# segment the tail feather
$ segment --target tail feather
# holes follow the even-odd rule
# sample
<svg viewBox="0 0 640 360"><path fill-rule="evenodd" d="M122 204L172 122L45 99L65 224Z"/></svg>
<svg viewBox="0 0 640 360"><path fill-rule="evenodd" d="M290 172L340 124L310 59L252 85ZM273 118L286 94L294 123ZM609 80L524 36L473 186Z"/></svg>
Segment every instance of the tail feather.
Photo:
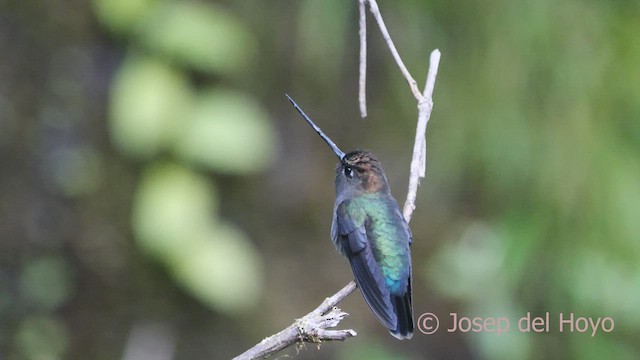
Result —
<svg viewBox="0 0 640 360"><path fill-rule="evenodd" d="M401 340L404 339L411 339L413 334L414 326L412 306L411 278L409 278L407 289L407 292L402 296L391 295L391 298L394 310L397 317L396 329L390 330L391 335Z"/></svg>
<svg viewBox="0 0 640 360"><path fill-rule="evenodd" d="M387 289L386 284L373 255L370 247L368 246L358 253L352 254L349 258L357 285L360 289L365 301L379 321L388 329L391 335L399 339L410 339L413 334L414 327L412 305L412 293L411 278L409 275L406 291L404 295L394 295Z"/></svg>

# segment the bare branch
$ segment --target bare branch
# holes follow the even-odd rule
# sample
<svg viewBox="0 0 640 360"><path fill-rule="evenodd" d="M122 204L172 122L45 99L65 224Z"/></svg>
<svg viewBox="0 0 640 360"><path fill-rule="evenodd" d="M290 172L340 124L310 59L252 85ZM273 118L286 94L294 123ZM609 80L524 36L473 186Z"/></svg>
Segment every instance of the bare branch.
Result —
<svg viewBox="0 0 640 360"><path fill-rule="evenodd" d="M324 341L343 341L347 338L356 336L358 334L353 330L327 330L327 328L334 328L347 314L335 306L356 289L356 285L353 280L349 284L332 296L324 300L318 307L283 330L276 334L266 338L256 345L234 359L235 360L257 359L267 357L298 342L305 342L320 343Z"/></svg>
<svg viewBox="0 0 640 360"><path fill-rule="evenodd" d="M433 94L441 55L440 50L436 49L431 52L430 57L430 61L425 88L424 90L423 97L426 99L432 99Z"/></svg>
<svg viewBox="0 0 640 360"><path fill-rule="evenodd" d="M372 13L377 22L386 43L403 75L408 83L411 91L418 102L418 120L410 171L410 175L407 198L403 208L403 215L406 221L410 221L412 214L415 209L415 201L420 178L426 177L426 128L429 120L433 105L432 97L440 59L440 51L436 49L431 53L429 69L425 88L423 93L420 92L416 82L410 74L403 62L389 34L381 14L376 0L364 0L368 1ZM363 1L360 0L361 7Z"/></svg>
<svg viewBox="0 0 640 360"><path fill-rule="evenodd" d="M359 0L359 24L360 46L359 76L359 104L361 116L363 118L367 117L366 90L366 79L367 55L366 10L365 8L367 0Z"/></svg>
<svg viewBox="0 0 640 360"><path fill-rule="evenodd" d="M409 222L415 207L416 196L420 178L424 178L426 174L426 130L433 106L432 97L439 65L440 57L440 51L437 49L432 51L430 58L430 63L423 97L418 106L418 120L413 153L410 170L410 176L407 197L403 209L403 214L407 222Z"/></svg>
<svg viewBox="0 0 640 360"><path fill-rule="evenodd" d="M417 101L421 101L422 95L417 85L417 83L410 74L403 62L393 42L387 29L381 14L376 0L367 0L370 6L370 10L376 20L381 31L384 39L395 61L409 85L412 92Z"/></svg>

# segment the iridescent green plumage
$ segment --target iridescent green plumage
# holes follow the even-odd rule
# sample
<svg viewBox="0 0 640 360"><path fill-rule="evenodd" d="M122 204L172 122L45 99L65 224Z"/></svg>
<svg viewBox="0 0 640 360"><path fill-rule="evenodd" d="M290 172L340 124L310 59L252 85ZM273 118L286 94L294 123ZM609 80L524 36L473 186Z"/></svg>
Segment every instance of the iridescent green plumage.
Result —
<svg viewBox="0 0 640 360"><path fill-rule="evenodd" d="M403 294L406 289L411 263L409 248L410 239L402 228L404 220L399 215L398 206L396 202L390 195L382 193L372 193L353 198L345 209L355 221L356 217L360 226L365 226L368 239L375 259L379 266L389 291L393 294Z"/></svg>
<svg viewBox="0 0 640 360"><path fill-rule="evenodd" d="M379 162L369 151L355 151L344 155L336 169L336 198L332 228L332 239L338 250L349 259L356 281L367 303L381 323L389 329L392 335L399 339L411 338L413 330L410 245L412 241L410 230L390 192L386 177Z"/></svg>

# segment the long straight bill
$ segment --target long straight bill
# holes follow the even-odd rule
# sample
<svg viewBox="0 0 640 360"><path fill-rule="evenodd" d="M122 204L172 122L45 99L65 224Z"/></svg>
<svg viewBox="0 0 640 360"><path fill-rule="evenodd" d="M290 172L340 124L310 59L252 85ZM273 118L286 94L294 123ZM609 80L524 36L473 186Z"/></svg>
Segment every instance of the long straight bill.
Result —
<svg viewBox="0 0 640 360"><path fill-rule="evenodd" d="M341 161L344 157L345 153L339 149L335 143L326 135L323 132L305 113L289 95L285 93L285 95L295 108L301 115L311 126L322 138L331 148Z"/></svg>

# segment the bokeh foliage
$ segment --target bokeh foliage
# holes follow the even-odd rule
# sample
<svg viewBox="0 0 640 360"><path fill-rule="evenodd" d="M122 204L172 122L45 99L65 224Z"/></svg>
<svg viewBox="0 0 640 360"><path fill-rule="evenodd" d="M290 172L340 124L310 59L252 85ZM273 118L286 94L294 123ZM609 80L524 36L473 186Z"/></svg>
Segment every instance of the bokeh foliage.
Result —
<svg viewBox="0 0 640 360"><path fill-rule="evenodd" d="M97 0L0 2L0 280L0 359L123 359L147 339L154 349L173 349L179 359L228 358L287 325L351 279L350 269L328 240L333 194L333 156L283 99L289 92L343 149L370 148L381 158L396 198L403 202L416 115L415 103L373 23L369 21L369 119L357 119L357 1L254 1ZM428 134L428 176L422 183L412 224L416 315L429 311L445 319L450 312L473 316L508 316L512 321L530 312L614 318L616 328L611 334L558 333L555 321L549 334L416 334L411 342L396 342L375 322L358 293L351 296L340 306L352 315L342 324L357 329L359 336L345 343L306 347L298 358L497 359L634 359L639 352L640 316L640 72L640 8L636 1L428 1L379 2L405 64L421 84L426 74L428 52L437 47L443 53Z"/></svg>
<svg viewBox="0 0 640 360"><path fill-rule="evenodd" d="M238 312L256 304L261 294L261 260L252 244L240 230L220 219L215 188L194 167L198 165L206 169L237 175L252 173L267 168L273 160L275 138L266 113L250 96L226 89L217 81L205 80L197 88L190 79L190 73L210 74L222 77L231 76L251 62L254 45L246 26L216 6L192 1L183 2L163 1L136 6L127 3L115 4L107 0L97 0L96 15L118 35L132 40L124 61L115 75L111 96L109 116L113 141L123 155L149 162L140 180L133 202L132 221L133 233L142 250L165 265L178 283L200 300L220 311ZM177 161L193 165L188 168L171 162ZM166 163L158 163L158 157L167 157Z"/></svg>

